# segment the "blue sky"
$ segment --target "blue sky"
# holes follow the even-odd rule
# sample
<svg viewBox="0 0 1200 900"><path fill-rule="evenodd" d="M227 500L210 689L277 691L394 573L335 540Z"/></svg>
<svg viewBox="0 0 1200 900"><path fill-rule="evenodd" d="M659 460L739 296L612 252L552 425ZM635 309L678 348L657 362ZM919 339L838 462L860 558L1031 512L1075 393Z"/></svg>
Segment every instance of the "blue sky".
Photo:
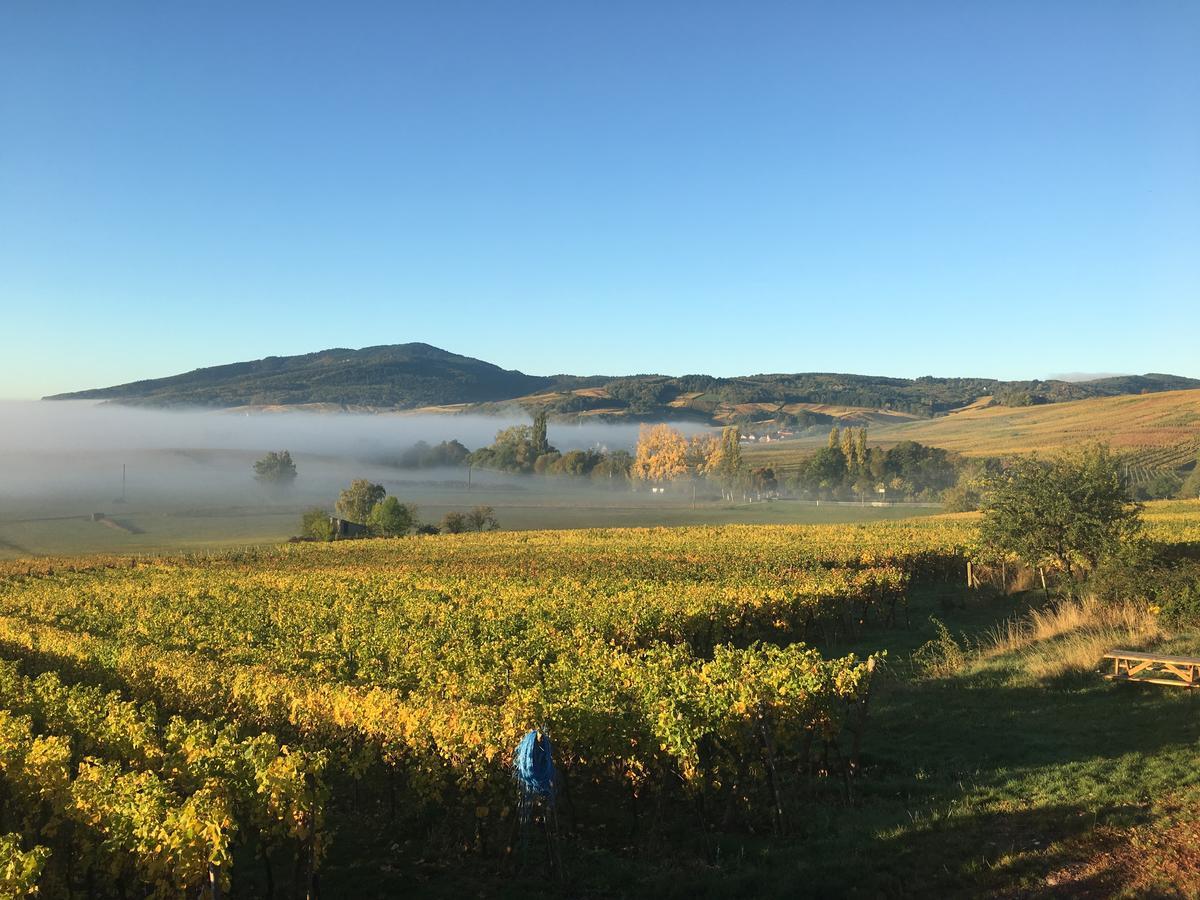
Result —
<svg viewBox="0 0 1200 900"><path fill-rule="evenodd" d="M152 377L223 362L321 349L419 340L533 373L846 371L876 374L1036 377L1059 372L1172 372L1200 377L1200 5L1194 2L606 3L70 3L12 0L0 12L0 397L23 397Z"/></svg>

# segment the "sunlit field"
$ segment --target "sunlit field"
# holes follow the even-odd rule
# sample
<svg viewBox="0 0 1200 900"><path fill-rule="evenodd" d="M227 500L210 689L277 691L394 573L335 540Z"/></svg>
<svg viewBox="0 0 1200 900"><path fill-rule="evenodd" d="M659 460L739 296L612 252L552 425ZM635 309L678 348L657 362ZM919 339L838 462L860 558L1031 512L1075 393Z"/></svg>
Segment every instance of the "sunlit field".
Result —
<svg viewBox="0 0 1200 900"><path fill-rule="evenodd" d="M0 21L0 799L0 900L691 900L1200 897L1200 146L1200 3L631 3L301 3L6 3Z"/></svg>
<svg viewBox="0 0 1200 900"><path fill-rule="evenodd" d="M1015 408L998 405L975 404L944 416L896 424L871 425L871 443L886 447L908 439L970 456L995 456L1032 452L1052 453L1087 442L1104 442L1133 465L1174 468L1192 462L1200 449L1200 391L1190 390L1089 399ZM786 472L825 443L821 435L798 440L776 441L749 447L746 455L753 465L771 465Z"/></svg>
<svg viewBox="0 0 1200 900"><path fill-rule="evenodd" d="M517 531L302 544L155 558L122 555L12 561L0 567L0 756L16 772L7 828L16 809L50 856L42 875L48 895L90 871L118 872L121 882L195 889L212 880L245 896L320 886L322 897L385 896L413 888L438 896L574 893L788 894L801 877L809 894L1035 892L1061 883L1152 890L1191 874L1160 835L1200 802L1190 698L1178 689L1115 687L1099 678L1097 657L1107 643L1195 653L1200 639L1155 623L1145 610L1116 614L1084 604L1047 613L1044 595L965 590L964 566L975 542L975 515L861 524ZM510 771L516 742L535 727L551 735L562 788L553 806L536 799L525 818ZM1150 504L1148 537L1180 548L1200 537L1200 503ZM1120 842L1135 840L1160 864L1111 852ZM150 820L163 823L157 845L135 838ZM74 823L68 832L41 829L46 813ZM1102 724L1116 717L1133 724L1115 736Z"/></svg>
<svg viewBox="0 0 1200 900"><path fill-rule="evenodd" d="M79 503L67 500L5 505L0 523L0 559L34 555L145 552L276 544L298 533L301 513L312 505L330 506L345 482L330 482L324 492L297 486L288 497L269 496L251 483L245 491L211 492L190 497L129 500L124 504L93 503L108 521L94 521ZM492 506L502 529L511 530L728 524L784 524L870 522L938 513L936 505L875 507L870 505L816 504L783 500L733 504L709 499L693 502L684 494L660 497L623 490L594 489L526 478L479 475L469 492L464 483L441 486L416 482L368 467L347 464L346 472L367 472L402 500L416 504L419 518L436 525L448 511L464 511L478 505ZM462 472L450 471L444 474L455 481L464 477Z"/></svg>

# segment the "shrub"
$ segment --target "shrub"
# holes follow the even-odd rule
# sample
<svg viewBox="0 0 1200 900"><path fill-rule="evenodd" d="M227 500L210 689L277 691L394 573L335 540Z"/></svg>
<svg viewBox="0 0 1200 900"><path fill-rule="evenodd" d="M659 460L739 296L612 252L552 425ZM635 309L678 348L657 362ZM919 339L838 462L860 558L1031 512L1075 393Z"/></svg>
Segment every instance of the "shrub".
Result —
<svg viewBox="0 0 1200 900"><path fill-rule="evenodd" d="M335 535L330 512L317 506L306 511L301 517L301 532L302 536L316 540L325 541L332 541Z"/></svg>
<svg viewBox="0 0 1200 900"><path fill-rule="evenodd" d="M1091 592L1105 602L1135 602L1156 612L1164 624L1171 627L1191 627L1200 625L1200 563L1193 560L1169 561L1155 558L1148 553L1138 559L1116 560L1099 568L1087 584Z"/></svg>
<svg viewBox="0 0 1200 900"><path fill-rule="evenodd" d="M1200 626L1200 564L1190 563L1173 569L1166 575L1158 592L1155 605L1160 609L1163 622L1174 627L1191 627Z"/></svg>
<svg viewBox="0 0 1200 900"><path fill-rule="evenodd" d="M441 525L441 532L456 534L471 531L483 531L494 530L499 527L493 507L488 506L479 506L466 513L452 511L446 514Z"/></svg>
<svg viewBox="0 0 1200 900"><path fill-rule="evenodd" d="M1183 480L1173 472L1161 472L1148 481L1135 486L1133 490L1133 497L1138 500L1145 500L1168 499L1176 496L1183 487Z"/></svg>
<svg viewBox="0 0 1200 900"><path fill-rule="evenodd" d="M466 515L466 521L469 529L477 531L496 530L499 526L493 507L488 506L477 506Z"/></svg>
<svg viewBox="0 0 1200 900"><path fill-rule="evenodd" d="M1200 498L1200 460L1198 460L1191 471L1184 480L1176 496L1180 499L1195 499Z"/></svg>
<svg viewBox="0 0 1200 900"><path fill-rule="evenodd" d="M461 512L451 511L444 516L441 526L441 531L451 534L458 534L467 530L466 516Z"/></svg>
<svg viewBox="0 0 1200 900"><path fill-rule="evenodd" d="M962 643L955 639L945 624L933 616L930 620L938 632L936 636L912 653L912 662L916 670L925 676L937 678L946 677L959 673L967 665L970 655L967 639L963 636Z"/></svg>
<svg viewBox="0 0 1200 900"><path fill-rule="evenodd" d="M945 490L941 495L944 511L950 513L974 511L979 508L981 498L978 482L964 477L954 486Z"/></svg>

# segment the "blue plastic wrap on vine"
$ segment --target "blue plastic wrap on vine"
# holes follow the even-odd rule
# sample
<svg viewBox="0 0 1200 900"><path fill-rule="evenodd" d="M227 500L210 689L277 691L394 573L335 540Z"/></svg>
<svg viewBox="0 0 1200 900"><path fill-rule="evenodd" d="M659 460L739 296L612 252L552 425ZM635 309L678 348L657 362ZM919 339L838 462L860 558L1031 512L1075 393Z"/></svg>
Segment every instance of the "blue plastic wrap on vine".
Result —
<svg viewBox="0 0 1200 900"><path fill-rule="evenodd" d="M522 738L515 751L513 761L514 776L525 795L552 799L555 790L556 774L552 756L552 745L549 735L543 731L531 730Z"/></svg>

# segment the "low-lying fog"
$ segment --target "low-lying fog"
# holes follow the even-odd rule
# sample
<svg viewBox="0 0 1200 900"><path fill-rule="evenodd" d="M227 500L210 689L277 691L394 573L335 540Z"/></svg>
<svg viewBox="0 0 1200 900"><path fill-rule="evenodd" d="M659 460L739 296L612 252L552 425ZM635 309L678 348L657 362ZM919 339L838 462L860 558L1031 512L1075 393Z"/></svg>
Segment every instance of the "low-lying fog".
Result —
<svg viewBox="0 0 1200 900"><path fill-rule="evenodd" d="M381 482L397 496L467 480L466 469L402 469L380 463L419 441L435 444L454 438L472 450L491 443L498 429L529 421L527 417L280 412L174 411L133 408L82 401L0 402L0 522L21 518L111 511L122 490L122 465L126 466L126 509L189 505L200 507L313 504L332 505L339 489L358 476ZM633 450L638 425L585 423L549 425L549 441L561 451L594 447ZM252 463L270 450L290 450L300 475L291 489L283 492L259 485L253 478ZM475 470L471 480L482 488L531 480Z"/></svg>

